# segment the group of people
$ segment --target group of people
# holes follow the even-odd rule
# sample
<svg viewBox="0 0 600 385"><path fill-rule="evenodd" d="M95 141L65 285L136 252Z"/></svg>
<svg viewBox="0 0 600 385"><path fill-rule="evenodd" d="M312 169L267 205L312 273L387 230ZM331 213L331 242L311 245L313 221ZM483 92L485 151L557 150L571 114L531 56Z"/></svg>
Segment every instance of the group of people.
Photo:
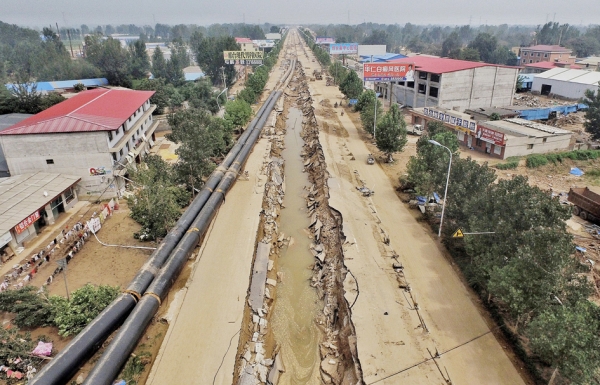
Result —
<svg viewBox="0 0 600 385"><path fill-rule="evenodd" d="M78 222L70 229L63 229L59 235L51 241L48 245L32 256L24 264L15 265L12 271L5 276L4 280L0 285L0 292L8 289L11 282L20 281L12 286L20 288L32 280L38 272L39 267L48 262L65 248L69 251L65 253L65 258L67 263L80 251L89 235L89 230L86 224ZM46 281L46 285L52 282L54 276L63 270L59 266Z"/></svg>

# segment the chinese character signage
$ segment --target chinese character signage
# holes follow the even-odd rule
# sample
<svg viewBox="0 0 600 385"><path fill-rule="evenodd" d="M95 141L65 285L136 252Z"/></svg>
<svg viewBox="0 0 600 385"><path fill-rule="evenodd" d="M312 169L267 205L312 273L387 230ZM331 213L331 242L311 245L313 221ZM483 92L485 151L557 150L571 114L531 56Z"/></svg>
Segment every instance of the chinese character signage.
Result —
<svg viewBox="0 0 600 385"><path fill-rule="evenodd" d="M482 140L493 143L496 145L505 146L505 137L503 133L484 127L479 126L479 131L477 136L481 138Z"/></svg>
<svg viewBox="0 0 600 385"><path fill-rule="evenodd" d="M466 132L470 131L474 133L476 130L476 122L451 115L447 113L442 111L438 111L432 108L424 108L423 114L432 118L437 119L453 126L461 130Z"/></svg>
<svg viewBox="0 0 600 385"><path fill-rule="evenodd" d="M366 81L414 81L414 65L410 63L395 64L393 63L365 63L363 66L363 79Z"/></svg>
<svg viewBox="0 0 600 385"><path fill-rule="evenodd" d="M242 60L261 60L262 62L263 56L263 51L224 51L224 58L226 61L231 60L235 61Z"/></svg>
<svg viewBox="0 0 600 385"><path fill-rule="evenodd" d="M337 43L335 44L331 44L329 48L330 48L330 52L329 53L333 55L338 54L356 54L358 51L358 43Z"/></svg>
<svg viewBox="0 0 600 385"><path fill-rule="evenodd" d="M40 219L40 215L39 210L34 213L30 215L22 221L14 228L18 235L19 234L20 234L33 224L33 223L39 219Z"/></svg>
<svg viewBox="0 0 600 385"><path fill-rule="evenodd" d="M316 44L334 44L335 42L335 38L329 37L316 37L316 41L315 39Z"/></svg>

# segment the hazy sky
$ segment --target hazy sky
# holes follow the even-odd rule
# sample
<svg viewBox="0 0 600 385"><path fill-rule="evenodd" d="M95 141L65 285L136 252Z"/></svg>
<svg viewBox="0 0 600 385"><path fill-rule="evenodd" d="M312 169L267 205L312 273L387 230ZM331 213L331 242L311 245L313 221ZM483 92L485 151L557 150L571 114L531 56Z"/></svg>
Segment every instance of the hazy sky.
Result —
<svg viewBox="0 0 600 385"><path fill-rule="evenodd" d="M519 24L538 25L554 19L562 23L579 24L600 24L600 0L427 0L423 1L385 0L255 0L144 0L1 0L0 11L0 20L8 23L39 27L58 22L59 26L77 27L83 24L93 25L120 24L153 25L157 22L168 24L194 24L205 25L230 22L295 24L308 23L345 23L356 24L366 21L385 23L442 24L448 25L481 24Z"/></svg>

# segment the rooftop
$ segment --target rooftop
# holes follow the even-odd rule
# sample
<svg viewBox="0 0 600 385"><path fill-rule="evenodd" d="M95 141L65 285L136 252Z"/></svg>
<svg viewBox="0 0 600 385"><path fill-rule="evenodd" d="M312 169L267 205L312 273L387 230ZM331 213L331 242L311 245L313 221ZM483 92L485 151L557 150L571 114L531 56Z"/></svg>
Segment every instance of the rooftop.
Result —
<svg viewBox="0 0 600 385"><path fill-rule="evenodd" d="M600 80L600 72L594 71L576 69L562 68L554 68L550 70L536 75L535 77L538 78L548 79L575 83L584 84L592 86L597 87Z"/></svg>
<svg viewBox="0 0 600 385"><path fill-rule="evenodd" d="M122 89L97 89L82 92L73 97L1 131L0 135L40 134L47 133L84 132L103 131L115 131L138 109L153 95L155 91L137 91Z"/></svg>
<svg viewBox="0 0 600 385"><path fill-rule="evenodd" d="M573 50L557 45L534 45L536 46L525 47L521 47L521 50L528 50L535 51L548 52L569 53L573 52L571 51Z"/></svg>
<svg viewBox="0 0 600 385"><path fill-rule="evenodd" d="M391 63L414 63L417 70L439 74L490 66L499 67L514 68L510 67L492 64L480 62L476 62L446 58L422 56L415 56L391 61Z"/></svg>
<svg viewBox="0 0 600 385"><path fill-rule="evenodd" d="M5 234L30 215L42 208L60 194L78 182L81 178L77 176L66 175L62 174L37 172L32 174L24 174L3 179L0 180L0 234Z"/></svg>
<svg viewBox="0 0 600 385"><path fill-rule="evenodd" d="M572 132L551 126L519 118L511 118L509 119L480 122L479 125L485 127L495 130L514 137L548 137L558 135L571 135Z"/></svg>
<svg viewBox="0 0 600 385"><path fill-rule="evenodd" d="M484 107L486 108L465 109L465 113L470 115L474 114L478 114L483 115L489 117L493 114L497 114L501 117L511 117L518 116L520 112L510 109L501 108L493 107Z"/></svg>
<svg viewBox="0 0 600 385"><path fill-rule="evenodd" d="M235 39L237 44L248 43L253 44L252 40L248 38L242 37L236 37Z"/></svg>
<svg viewBox="0 0 600 385"><path fill-rule="evenodd" d="M569 68L576 69L581 69L582 67L578 65L574 64L570 64L566 62L553 62L541 61L543 62L524 64L525 67L534 68L544 69L561 68L567 68L564 66L569 66Z"/></svg>
<svg viewBox="0 0 600 385"><path fill-rule="evenodd" d="M80 83L87 87L100 87L109 85L107 78L94 78L92 79L81 79L60 81L40 82L35 83L36 87L36 91L40 92L47 91L45 92L57 90L73 88L75 84ZM16 86L13 84L5 84L6 88L10 90Z"/></svg>

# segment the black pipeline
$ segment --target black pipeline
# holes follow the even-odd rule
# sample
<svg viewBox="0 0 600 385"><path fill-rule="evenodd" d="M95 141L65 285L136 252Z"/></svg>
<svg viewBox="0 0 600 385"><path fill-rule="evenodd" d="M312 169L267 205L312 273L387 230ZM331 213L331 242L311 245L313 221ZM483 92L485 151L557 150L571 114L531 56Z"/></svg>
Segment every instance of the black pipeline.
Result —
<svg viewBox="0 0 600 385"><path fill-rule="evenodd" d="M110 385L116 377L134 349L149 323L180 273L189 257L206 232L219 207L223 203L225 195L234 183L242 166L246 161L256 141L260 135L262 126L268 116L263 116L257 127L250 135L249 139L225 174L218 186L198 215L190 228L180 241L172 255L148 288L137 305L118 332L86 379L83 385ZM269 101L267 111L271 111L282 92L278 91L275 97Z"/></svg>
<svg viewBox="0 0 600 385"><path fill-rule="evenodd" d="M277 92L272 92L245 131L220 165L214 171L194 200L140 270L124 292L118 297L84 329L55 357L32 379L30 385L57 385L66 383L85 362L92 356L111 333L121 325L155 277L158 272L206 203L240 152L248 142L249 138L258 125L260 131L272 109L272 101Z"/></svg>

